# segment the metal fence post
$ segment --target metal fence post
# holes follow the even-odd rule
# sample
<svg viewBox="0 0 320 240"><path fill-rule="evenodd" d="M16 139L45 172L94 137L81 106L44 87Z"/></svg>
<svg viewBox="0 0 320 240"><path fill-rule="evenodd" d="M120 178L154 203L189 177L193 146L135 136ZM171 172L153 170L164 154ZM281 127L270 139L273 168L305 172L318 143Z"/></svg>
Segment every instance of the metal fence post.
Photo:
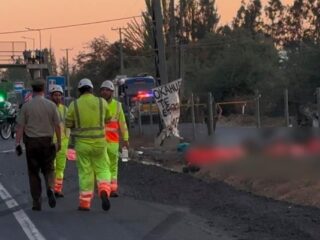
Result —
<svg viewBox="0 0 320 240"><path fill-rule="evenodd" d="M138 123L139 131L139 135L142 135L142 128L141 113L141 105L140 101L136 102L138 103Z"/></svg>
<svg viewBox="0 0 320 240"><path fill-rule="evenodd" d="M257 128L261 128L261 124L260 111L260 100L261 94L260 96L259 90L256 90L255 92L256 108L256 120Z"/></svg>
<svg viewBox="0 0 320 240"><path fill-rule="evenodd" d="M285 89L284 92L284 98L285 110L284 115L285 113L285 121L286 127L289 127L290 123L289 118L289 104L288 89Z"/></svg>
<svg viewBox="0 0 320 240"><path fill-rule="evenodd" d="M123 99L120 99L119 97L119 101L123 100L123 103L126 104L127 108L127 113L128 127L127 125L129 133L131 133L132 129L131 122L131 108L129 103L129 99L127 97L123 96ZM135 120L133 124L135 125Z"/></svg>
<svg viewBox="0 0 320 240"><path fill-rule="evenodd" d="M216 102L214 97L212 94L212 107L213 115L212 113L213 117L213 132L214 134L216 130L217 118L217 111Z"/></svg>
<svg viewBox="0 0 320 240"><path fill-rule="evenodd" d="M129 105L128 107L128 111L127 109L128 113L127 117L128 121L128 127L127 125L129 133L131 133L132 129L131 122L131 109Z"/></svg>
<svg viewBox="0 0 320 240"><path fill-rule="evenodd" d="M213 134L213 116L212 101L212 93L208 93L208 116L209 114L208 119L208 130L209 136L212 136Z"/></svg>
<svg viewBox="0 0 320 240"><path fill-rule="evenodd" d="M152 106L152 102L150 99L149 108L149 113L150 121L150 125L153 125L153 121Z"/></svg>
<svg viewBox="0 0 320 240"><path fill-rule="evenodd" d="M193 140L196 140L196 129L195 120L195 116L194 101L194 96L192 92L191 97L191 114L192 122L193 136Z"/></svg>
<svg viewBox="0 0 320 240"><path fill-rule="evenodd" d="M317 88L317 105L318 119L318 128L320 128L320 88Z"/></svg>

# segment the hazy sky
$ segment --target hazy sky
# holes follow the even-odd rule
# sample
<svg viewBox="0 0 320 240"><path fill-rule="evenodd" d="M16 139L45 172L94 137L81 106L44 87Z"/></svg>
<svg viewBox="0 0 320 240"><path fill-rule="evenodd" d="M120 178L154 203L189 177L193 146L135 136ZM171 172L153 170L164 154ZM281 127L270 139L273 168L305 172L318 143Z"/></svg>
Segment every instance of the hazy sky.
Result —
<svg viewBox="0 0 320 240"><path fill-rule="evenodd" d="M72 24L110 19L139 15L145 7L144 0L48 0L1 0L0 28L0 32L19 30L25 30L25 27L34 28L39 28ZM116 22L108 23L64 29L42 31L42 47L49 47L50 37L51 36L52 46L58 59L64 55L62 48L73 48L73 51L70 53L71 57L78 53L82 49L84 44L97 36L104 35L112 42L116 40L118 36L115 32L111 31L111 27L120 27L126 25L126 21L120 21ZM221 22L226 23L231 21L240 5L241 0L216 0L219 13L221 16ZM39 47L39 36L38 32L23 33L7 35L0 35L0 41L27 41L28 47L32 49L32 40L27 40L20 38L23 36L35 38L36 48ZM293 0L283 0L284 3L289 3ZM262 0L263 3L269 0Z"/></svg>

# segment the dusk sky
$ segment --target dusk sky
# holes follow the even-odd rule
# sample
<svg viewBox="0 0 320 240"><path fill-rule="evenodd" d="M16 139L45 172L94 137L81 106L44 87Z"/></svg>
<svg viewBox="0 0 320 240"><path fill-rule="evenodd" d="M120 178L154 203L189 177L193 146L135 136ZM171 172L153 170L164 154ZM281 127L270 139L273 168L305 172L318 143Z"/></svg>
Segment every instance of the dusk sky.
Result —
<svg viewBox="0 0 320 240"><path fill-rule="evenodd" d="M54 1L50 0L30 0L26 1L18 0L1 0L0 28L0 32L19 30L25 30L25 27L34 28L39 28L64 25L118 18L139 15L145 7L144 0L67 0L58 0ZM125 27L127 21L120 21L116 22L108 23L64 29L42 31L42 48L49 47L50 35L52 40L52 46L58 60L62 57L64 53L61 48L74 48L70 53L71 57L83 49L84 44L97 36L105 35L110 42L116 41L118 36L116 32L111 31L111 27ZM219 13L221 16L221 23L227 23L231 21L240 5L241 0L216 0ZM39 47L39 36L38 32L27 32L23 33L6 35L0 35L0 41L27 41L28 47L32 49L32 40L28 40L22 39L22 36L30 37L35 39L36 48ZM293 0L283 0L283 3L291 3ZM267 0L261 2L267 2Z"/></svg>

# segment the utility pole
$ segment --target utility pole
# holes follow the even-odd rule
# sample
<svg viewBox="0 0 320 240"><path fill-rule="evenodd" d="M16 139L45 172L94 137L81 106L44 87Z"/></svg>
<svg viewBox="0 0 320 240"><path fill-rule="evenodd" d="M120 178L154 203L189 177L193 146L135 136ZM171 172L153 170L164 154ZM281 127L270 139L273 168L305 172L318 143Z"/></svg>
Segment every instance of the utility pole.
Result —
<svg viewBox="0 0 320 240"><path fill-rule="evenodd" d="M289 106L289 96L288 89L285 89L284 92L284 97L285 113L285 123L286 127L289 127L290 125L290 121Z"/></svg>
<svg viewBox="0 0 320 240"><path fill-rule="evenodd" d="M260 95L259 90L255 90L255 94L256 110L255 108L256 114L256 120L257 128L261 128L261 124L260 109L260 103L261 93Z"/></svg>
<svg viewBox="0 0 320 240"><path fill-rule="evenodd" d="M317 104L318 119L318 128L320 128L320 88L317 88L316 90Z"/></svg>
<svg viewBox="0 0 320 240"><path fill-rule="evenodd" d="M181 93L184 93L184 84L185 80L184 77L185 79L184 73L185 63L184 59L185 53L186 45L180 44L179 49L180 47L179 55L180 53L179 58L179 78L183 79L182 80L181 87L180 89Z"/></svg>
<svg viewBox="0 0 320 240"><path fill-rule="evenodd" d="M126 30L128 28L119 27L121 28L112 28L113 31L118 31L119 33L120 50L120 75L123 75L124 73L124 63L123 48L122 34L122 30Z"/></svg>
<svg viewBox="0 0 320 240"><path fill-rule="evenodd" d="M175 11L174 6L175 8L175 2L174 0L170 0L169 7L170 20L169 25L169 36L170 36L169 40L170 58L170 62L171 68L170 70L171 74L169 75L171 80L175 80L177 77L177 55L176 36L176 26L175 15Z"/></svg>
<svg viewBox="0 0 320 240"><path fill-rule="evenodd" d="M66 52L66 61L67 67L66 65L67 69L67 89L69 99L71 97L70 92L71 89L69 75L69 51L73 50L73 48L68 48L64 49L61 49L61 50Z"/></svg>
<svg viewBox="0 0 320 240"><path fill-rule="evenodd" d="M160 81L162 85L168 83L167 67L166 62L165 47L164 43L163 28L163 19L161 5L161 0L152 0L152 14L153 28L154 48L155 54L156 76L158 80L160 77Z"/></svg>

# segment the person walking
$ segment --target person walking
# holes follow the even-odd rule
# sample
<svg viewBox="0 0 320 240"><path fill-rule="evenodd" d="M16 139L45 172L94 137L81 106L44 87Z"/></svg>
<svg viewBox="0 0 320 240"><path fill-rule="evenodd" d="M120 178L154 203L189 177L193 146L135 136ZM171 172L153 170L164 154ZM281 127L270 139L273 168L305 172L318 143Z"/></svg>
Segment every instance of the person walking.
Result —
<svg viewBox="0 0 320 240"><path fill-rule="evenodd" d="M56 107L54 103L44 98L45 81L41 79L37 79L32 82L33 98L22 106L20 113L17 120L16 147L16 151L18 155L22 154L21 142L22 138L26 148L26 155L28 170L30 189L33 202L32 210L41 211L41 196L42 192L41 181L39 173L41 171L44 177L47 191L48 203L51 208L56 207L56 201L53 189L54 187L54 161L57 151L59 151L61 147L61 142L60 123ZM53 144L53 139L54 131L57 137L57 144Z"/></svg>
<svg viewBox="0 0 320 240"><path fill-rule="evenodd" d="M70 130L65 127L65 122L66 116L68 109L63 103L62 105L62 99L64 92L61 86L59 85L53 85L50 89L51 100L56 104L58 111L60 123L61 133L61 149L57 154L55 160L55 183L54 188L55 196L59 198L64 197L64 195L62 191L63 187L63 181L66 164L67 153L69 140ZM56 141L56 135L53 140Z"/></svg>
<svg viewBox="0 0 320 240"><path fill-rule="evenodd" d="M107 80L102 83L100 90L100 95L108 102L111 118L105 126L105 130L107 145L107 151L110 162L111 182L111 197L118 197L118 170L119 148L119 139L120 141L119 133L119 129L122 135L123 141L123 146L129 149L129 135L125 117L122 107L121 103L113 98L113 93L115 89L113 84L111 80Z"/></svg>
<svg viewBox="0 0 320 240"><path fill-rule="evenodd" d="M77 156L77 165L80 189L79 204L78 210L83 211L89 211L91 207L91 202L94 195L94 183L96 178L98 189L98 193L102 203L102 209L106 211L110 210L110 203L109 199L111 190L110 181L109 160L107 154L107 145L104 137L104 125L110 119L110 114L107 102L103 99L93 95L93 86L92 81L86 78L79 81L78 88L81 96L70 104L66 120L66 127L71 128L71 134L75 139L75 148Z"/></svg>

